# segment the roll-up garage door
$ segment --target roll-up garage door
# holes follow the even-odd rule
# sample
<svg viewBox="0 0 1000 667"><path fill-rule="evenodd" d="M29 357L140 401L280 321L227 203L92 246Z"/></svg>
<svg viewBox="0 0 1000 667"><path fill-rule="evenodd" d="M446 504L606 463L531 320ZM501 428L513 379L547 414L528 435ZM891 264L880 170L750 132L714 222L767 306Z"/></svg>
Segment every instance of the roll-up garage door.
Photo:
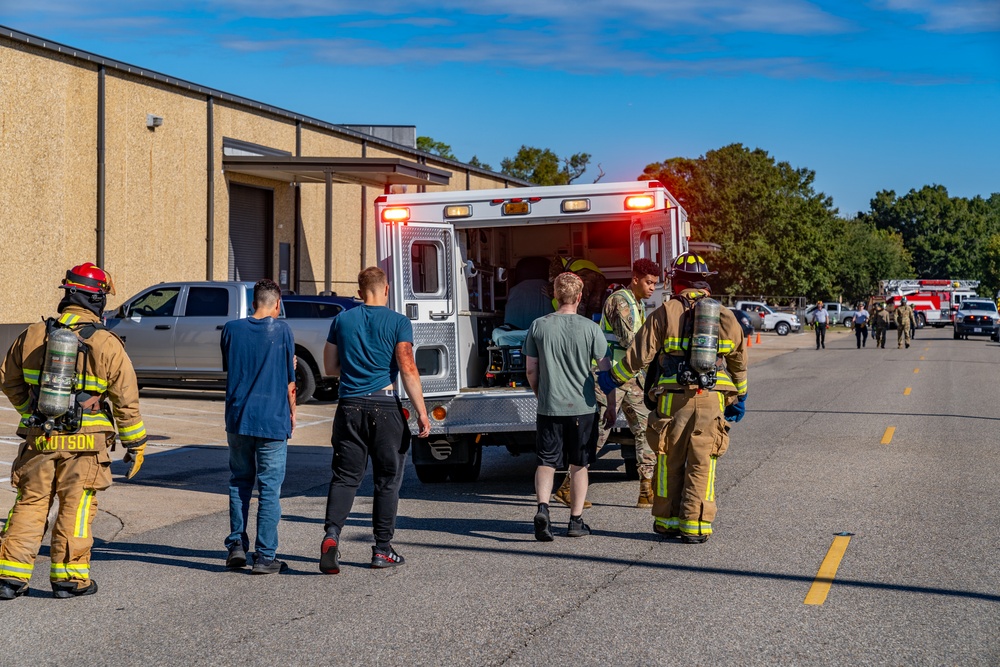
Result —
<svg viewBox="0 0 1000 667"><path fill-rule="evenodd" d="M230 280L254 281L272 277L272 257L271 242L273 231L273 194L271 190L240 185L230 184L229 237L229 260L228 275Z"/></svg>

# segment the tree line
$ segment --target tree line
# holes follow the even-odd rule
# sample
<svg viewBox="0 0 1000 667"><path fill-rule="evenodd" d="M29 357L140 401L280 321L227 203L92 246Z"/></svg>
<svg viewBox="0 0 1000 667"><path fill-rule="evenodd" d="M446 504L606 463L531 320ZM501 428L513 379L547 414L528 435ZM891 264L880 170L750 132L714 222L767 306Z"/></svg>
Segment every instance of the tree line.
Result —
<svg viewBox="0 0 1000 667"><path fill-rule="evenodd" d="M849 216L841 215L830 197L814 189L815 171L778 161L765 150L734 143L693 158L676 157L647 165L638 179L661 181L688 212L692 240L717 244L723 248L708 258L711 268L719 272L709 280L717 294L800 295L853 302L877 293L879 280L897 278L944 278L981 280L980 295L995 297L1000 289L1000 193L970 198L951 197L943 185L925 185L900 196L891 190L878 191L870 202L870 210ZM514 157L503 159L500 172L541 185L567 184L583 176L592 156L584 152L561 158L551 150L522 146ZM453 159L451 147L421 136L417 147ZM491 169L474 156L469 163Z"/></svg>

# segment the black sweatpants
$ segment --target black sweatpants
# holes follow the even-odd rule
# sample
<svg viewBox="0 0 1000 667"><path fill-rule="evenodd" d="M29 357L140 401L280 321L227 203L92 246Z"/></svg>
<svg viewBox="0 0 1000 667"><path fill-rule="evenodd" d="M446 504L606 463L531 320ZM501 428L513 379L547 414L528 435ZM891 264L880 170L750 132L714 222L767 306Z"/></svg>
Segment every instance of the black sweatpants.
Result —
<svg viewBox="0 0 1000 667"><path fill-rule="evenodd" d="M866 345L868 337L868 328L865 324L865 326L855 326L855 331L857 342L857 347L860 348Z"/></svg>
<svg viewBox="0 0 1000 667"><path fill-rule="evenodd" d="M821 345L825 350L825 338L827 327L827 323L815 323L814 326L816 333L816 349L820 349Z"/></svg>
<svg viewBox="0 0 1000 667"><path fill-rule="evenodd" d="M394 535L399 490L410 440L410 433L398 398L387 396L344 398L339 401L334 421L332 443L334 450L331 467L332 473L327 502L325 526L328 534L333 528L339 534L353 505L357 490L365 474L368 459L371 457L374 483L372 516L373 532L377 547L386 548Z"/></svg>

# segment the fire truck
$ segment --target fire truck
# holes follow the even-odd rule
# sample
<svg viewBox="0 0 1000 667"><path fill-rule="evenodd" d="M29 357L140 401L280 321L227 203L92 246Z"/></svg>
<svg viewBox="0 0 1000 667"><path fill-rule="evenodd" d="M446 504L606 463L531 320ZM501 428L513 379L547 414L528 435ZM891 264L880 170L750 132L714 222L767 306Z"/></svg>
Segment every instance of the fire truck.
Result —
<svg viewBox="0 0 1000 667"><path fill-rule="evenodd" d="M972 280L928 279L904 279L900 280L882 280L879 285L888 308L898 306L903 296L914 309L918 327L929 325L939 328L953 324L956 311L964 299L977 296L976 290L981 282Z"/></svg>

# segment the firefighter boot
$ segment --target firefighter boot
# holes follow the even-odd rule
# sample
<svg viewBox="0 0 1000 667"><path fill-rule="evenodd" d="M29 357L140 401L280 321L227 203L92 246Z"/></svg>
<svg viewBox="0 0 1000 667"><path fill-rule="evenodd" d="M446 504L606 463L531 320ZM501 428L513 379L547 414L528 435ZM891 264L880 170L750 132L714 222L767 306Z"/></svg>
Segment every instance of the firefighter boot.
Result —
<svg viewBox="0 0 1000 667"><path fill-rule="evenodd" d="M17 597L28 593L28 582L24 582L8 579L0 579L0 600L11 600Z"/></svg>
<svg viewBox="0 0 1000 667"><path fill-rule="evenodd" d="M53 597L63 599L91 595L96 594L98 587L96 581L90 580L88 586L82 587L70 582L51 582L53 593Z"/></svg>
<svg viewBox="0 0 1000 667"><path fill-rule="evenodd" d="M570 480L570 475L567 474L558 490L553 494L553 498L558 502L570 508L571 501ZM592 502L584 500L584 509L588 509L592 507Z"/></svg>
<svg viewBox="0 0 1000 667"><path fill-rule="evenodd" d="M639 494L636 506L638 508L652 508L653 504L653 500L652 479L641 479Z"/></svg>

